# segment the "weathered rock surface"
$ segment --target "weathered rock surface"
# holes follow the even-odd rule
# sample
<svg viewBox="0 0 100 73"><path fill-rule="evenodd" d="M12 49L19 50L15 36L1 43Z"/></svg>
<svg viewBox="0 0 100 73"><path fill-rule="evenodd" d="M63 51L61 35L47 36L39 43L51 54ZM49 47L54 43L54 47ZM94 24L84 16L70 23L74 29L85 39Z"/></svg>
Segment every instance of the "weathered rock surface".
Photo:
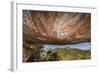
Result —
<svg viewBox="0 0 100 73"><path fill-rule="evenodd" d="M81 13L65 12L51 12L41 11L37 11L23 10L23 33L24 39L28 40L29 41L38 43L53 44L67 44L83 42L90 41L91 37L91 30L90 32L91 26L91 15L88 13Z"/></svg>

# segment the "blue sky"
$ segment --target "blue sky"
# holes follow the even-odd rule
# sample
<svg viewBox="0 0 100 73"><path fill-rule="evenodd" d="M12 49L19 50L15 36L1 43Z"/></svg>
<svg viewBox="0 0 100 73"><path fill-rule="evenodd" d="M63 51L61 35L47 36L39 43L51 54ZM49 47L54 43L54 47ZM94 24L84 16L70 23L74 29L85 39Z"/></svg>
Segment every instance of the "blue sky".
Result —
<svg viewBox="0 0 100 73"><path fill-rule="evenodd" d="M83 43L76 44L70 45L44 45L44 48L62 48L66 47L75 48L80 48L84 50L86 49L90 49L91 47L91 43L89 42L85 42Z"/></svg>

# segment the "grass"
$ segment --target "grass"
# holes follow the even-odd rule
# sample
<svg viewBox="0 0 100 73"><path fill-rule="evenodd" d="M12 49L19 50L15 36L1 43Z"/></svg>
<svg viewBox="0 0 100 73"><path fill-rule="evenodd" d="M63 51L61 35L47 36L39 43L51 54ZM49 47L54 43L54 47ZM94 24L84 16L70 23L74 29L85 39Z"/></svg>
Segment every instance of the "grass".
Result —
<svg viewBox="0 0 100 73"><path fill-rule="evenodd" d="M74 48L56 48L48 50L44 50L40 48L34 53L33 54L29 59L28 62L35 62L48 61L61 61L74 60L82 60L91 59L91 51L89 50L83 50L76 48L72 49Z"/></svg>

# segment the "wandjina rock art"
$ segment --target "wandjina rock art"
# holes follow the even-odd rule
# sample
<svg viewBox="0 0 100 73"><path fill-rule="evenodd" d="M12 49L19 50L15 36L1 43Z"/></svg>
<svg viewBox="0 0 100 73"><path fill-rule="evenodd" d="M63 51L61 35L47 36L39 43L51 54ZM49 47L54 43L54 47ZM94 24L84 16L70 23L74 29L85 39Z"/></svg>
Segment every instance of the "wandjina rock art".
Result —
<svg viewBox="0 0 100 73"><path fill-rule="evenodd" d="M86 13L70 12L56 12L50 11L52 12L48 11L37 11L27 10L23 10L23 62L26 62L30 56L32 52L32 51L37 50L35 49L39 47L43 44L56 44L54 45L58 44L60 45L69 44L74 44L82 42L87 42L91 40L91 15L90 13Z"/></svg>

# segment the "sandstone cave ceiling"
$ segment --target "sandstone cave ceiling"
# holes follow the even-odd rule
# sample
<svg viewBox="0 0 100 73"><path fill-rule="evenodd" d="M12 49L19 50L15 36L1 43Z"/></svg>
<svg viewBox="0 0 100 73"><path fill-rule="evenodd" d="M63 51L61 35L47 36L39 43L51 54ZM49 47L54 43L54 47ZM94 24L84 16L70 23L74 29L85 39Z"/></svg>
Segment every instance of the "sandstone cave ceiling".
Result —
<svg viewBox="0 0 100 73"><path fill-rule="evenodd" d="M89 42L91 39L91 15L90 13L86 13L70 12L55 12L51 11L53 12L47 11L35 11L27 10L23 10L23 40L27 40L27 41L35 43L52 44L62 44L60 45L67 44L73 44L83 42Z"/></svg>

